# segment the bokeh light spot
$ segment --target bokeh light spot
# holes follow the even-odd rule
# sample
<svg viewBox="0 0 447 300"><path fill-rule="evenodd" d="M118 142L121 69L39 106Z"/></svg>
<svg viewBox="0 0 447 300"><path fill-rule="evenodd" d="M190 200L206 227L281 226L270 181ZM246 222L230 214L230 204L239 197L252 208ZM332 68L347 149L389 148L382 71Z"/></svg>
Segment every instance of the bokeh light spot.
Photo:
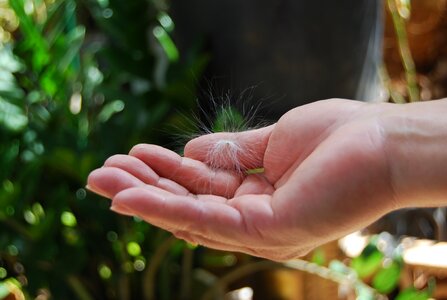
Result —
<svg viewBox="0 0 447 300"><path fill-rule="evenodd" d="M85 189L83 188L81 188L77 190L76 193L76 197L78 200L82 200L85 199L87 194Z"/></svg>
<svg viewBox="0 0 447 300"><path fill-rule="evenodd" d="M5 180L3 183L3 187L6 192L9 193L13 193L14 191L14 187L13 183L9 180Z"/></svg>
<svg viewBox="0 0 447 300"><path fill-rule="evenodd" d="M112 276L112 272L110 268L106 265L105 264L101 264L98 268L98 272L101 278L106 280L110 278Z"/></svg>
<svg viewBox="0 0 447 300"><path fill-rule="evenodd" d="M21 274L25 272L25 268L24 268L23 264L22 264L18 262L16 262L13 266L15 272Z"/></svg>
<svg viewBox="0 0 447 300"><path fill-rule="evenodd" d="M102 11L102 16L106 19L111 18L113 15L113 10L109 8L107 8Z"/></svg>
<svg viewBox="0 0 447 300"><path fill-rule="evenodd" d="M226 255L223 257L223 261L226 266L231 266L235 265L235 264L237 261L237 259L235 255L229 254L230 255Z"/></svg>
<svg viewBox="0 0 447 300"><path fill-rule="evenodd" d="M141 248L138 243L134 242L129 242L127 245L127 252L132 256L137 256L141 254Z"/></svg>
<svg viewBox="0 0 447 300"><path fill-rule="evenodd" d="M32 205L32 209L31 209L34 215L39 219L44 217L45 216L45 212L41 204L37 202Z"/></svg>
<svg viewBox="0 0 447 300"><path fill-rule="evenodd" d="M137 271L142 271L144 270L146 265L145 261L141 259L137 259L136 261L135 259L134 265L134 269Z"/></svg>
<svg viewBox="0 0 447 300"><path fill-rule="evenodd" d="M98 4L103 8L108 7L109 5L109 0L97 0Z"/></svg>
<svg viewBox="0 0 447 300"><path fill-rule="evenodd" d="M113 231L109 231L107 234L107 239L111 242L116 242L118 239L118 235L117 233Z"/></svg>
<svg viewBox="0 0 447 300"><path fill-rule="evenodd" d="M34 224L38 223L38 219L34 213L30 210L25 210L24 213L24 218L26 222L32 225L36 225Z"/></svg>
<svg viewBox="0 0 447 300"><path fill-rule="evenodd" d="M65 240L68 244L73 245L77 244L79 241L79 233L74 229L70 227L68 228L64 228L62 231L63 235L65 238Z"/></svg>
<svg viewBox="0 0 447 300"><path fill-rule="evenodd" d="M15 210L13 206L7 206L5 209L6 214L9 216L13 216L15 214Z"/></svg>
<svg viewBox="0 0 447 300"><path fill-rule="evenodd" d="M62 224L68 227L74 227L77 225L77 221L75 216L73 213L66 211L61 214L61 220Z"/></svg>
<svg viewBox="0 0 447 300"><path fill-rule="evenodd" d="M14 245L9 245L7 248L7 253L8 251L9 255L13 256L17 256L19 252L17 247Z"/></svg>
<svg viewBox="0 0 447 300"><path fill-rule="evenodd" d="M128 262L123 263L122 267L123 271L127 273L131 273L133 271L133 267L132 263L128 261Z"/></svg>
<svg viewBox="0 0 447 300"><path fill-rule="evenodd" d="M43 145L44 144L39 143L35 143L33 146L33 149L36 154L40 155L44 153L45 149Z"/></svg>

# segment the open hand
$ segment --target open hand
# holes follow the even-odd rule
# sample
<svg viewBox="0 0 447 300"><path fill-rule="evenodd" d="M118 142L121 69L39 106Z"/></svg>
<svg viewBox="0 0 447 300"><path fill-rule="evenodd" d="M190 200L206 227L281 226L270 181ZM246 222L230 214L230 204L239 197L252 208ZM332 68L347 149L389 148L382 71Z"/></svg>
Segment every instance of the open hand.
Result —
<svg viewBox="0 0 447 300"><path fill-rule="evenodd" d="M385 213L397 207L391 182L388 162L384 149L385 138L381 122L379 105L345 100L325 100L293 109L287 113L274 125L254 130L237 133L217 133L203 136L192 140L185 146L184 157L162 147L146 144L135 145L128 155L116 155L109 158L102 168L93 171L88 178L89 189L113 200L111 209L119 213L138 216L148 222L171 232L176 236L189 242L223 250L236 251L280 261L302 256L315 247L368 225ZM248 175L252 169L263 168L262 173Z"/></svg>

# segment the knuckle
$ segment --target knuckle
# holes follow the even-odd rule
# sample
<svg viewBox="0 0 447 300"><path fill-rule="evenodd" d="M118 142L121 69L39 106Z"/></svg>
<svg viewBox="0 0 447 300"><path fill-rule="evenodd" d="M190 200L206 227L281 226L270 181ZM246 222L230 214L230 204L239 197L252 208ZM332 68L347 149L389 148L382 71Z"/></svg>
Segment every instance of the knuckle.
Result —
<svg viewBox="0 0 447 300"><path fill-rule="evenodd" d="M133 146L129 152L129 154L133 154L143 151L147 146L147 144L141 143L139 144L137 144Z"/></svg>
<svg viewBox="0 0 447 300"><path fill-rule="evenodd" d="M125 159L126 156L122 154L117 154L110 157L104 162L104 166L113 166L117 164L120 161L124 159Z"/></svg>

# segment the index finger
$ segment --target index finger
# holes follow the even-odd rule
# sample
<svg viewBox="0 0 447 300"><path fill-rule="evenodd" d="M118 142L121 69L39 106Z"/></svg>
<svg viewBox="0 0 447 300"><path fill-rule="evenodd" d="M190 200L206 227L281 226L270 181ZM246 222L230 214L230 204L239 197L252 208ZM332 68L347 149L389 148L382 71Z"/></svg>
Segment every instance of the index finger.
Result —
<svg viewBox="0 0 447 300"><path fill-rule="evenodd" d="M223 132L210 134L201 136L190 141L186 145L184 151L186 157L201 161L213 167L239 171L245 171L249 169L259 168L263 167L264 154L274 125L261 128L240 132Z"/></svg>
<svg viewBox="0 0 447 300"><path fill-rule="evenodd" d="M129 154L141 160L149 166L160 176L174 181L185 187L192 193L197 194L213 194L228 197L232 197L241 183L241 176L237 173L226 170L214 169L202 162L194 159L183 157L172 151L156 145L146 144L140 144L133 147Z"/></svg>

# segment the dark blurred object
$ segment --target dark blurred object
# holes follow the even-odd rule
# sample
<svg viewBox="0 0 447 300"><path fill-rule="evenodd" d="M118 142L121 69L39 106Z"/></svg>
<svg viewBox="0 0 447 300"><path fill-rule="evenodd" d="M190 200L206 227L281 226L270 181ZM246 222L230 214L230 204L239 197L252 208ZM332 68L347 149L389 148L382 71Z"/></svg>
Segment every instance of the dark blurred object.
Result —
<svg viewBox="0 0 447 300"><path fill-rule="evenodd" d="M443 207L444 208L423 208L405 209L393 212L385 216L367 228L370 233L379 233L385 231L397 236L410 236L441 241L447 241L447 208Z"/></svg>
<svg viewBox="0 0 447 300"><path fill-rule="evenodd" d="M193 44L201 43L212 57L207 76L217 80L213 88L216 92L231 90L237 94L248 87L257 86L254 99L258 101L267 98L261 105L265 107L263 118L277 118L287 111L297 106L317 100L336 97L364 100L373 100L379 97L380 89L377 68L381 60L382 36L382 1L363 0L359 1L295 1L289 0L273 1L217 1L196 0L192 1L173 1L172 6L172 13L178 27L177 41L182 49L190 49Z"/></svg>

